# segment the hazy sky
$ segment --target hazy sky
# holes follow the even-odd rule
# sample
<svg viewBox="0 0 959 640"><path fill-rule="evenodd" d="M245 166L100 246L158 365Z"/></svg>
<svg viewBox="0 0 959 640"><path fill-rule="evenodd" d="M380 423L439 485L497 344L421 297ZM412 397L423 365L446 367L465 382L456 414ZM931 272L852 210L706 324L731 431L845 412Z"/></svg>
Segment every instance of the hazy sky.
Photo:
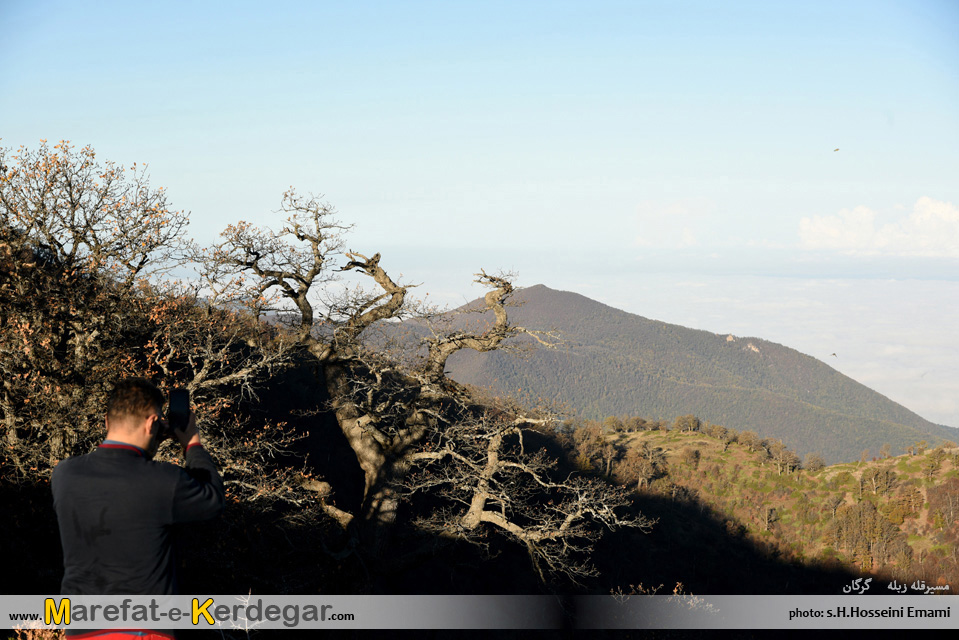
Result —
<svg viewBox="0 0 959 640"><path fill-rule="evenodd" d="M174 206L192 212L191 234L207 243L230 221L276 224L280 196L288 187L325 196L355 228L348 245L364 253L382 252L385 267L418 283L438 301L455 304L479 295L470 275L481 268L517 270L519 284L572 290L646 316L722 333L759 336L799 348L937 422L959 426L959 2L774 2L67 2L0 0L0 145L11 147L68 139L120 164L148 163L154 184L166 186Z"/></svg>

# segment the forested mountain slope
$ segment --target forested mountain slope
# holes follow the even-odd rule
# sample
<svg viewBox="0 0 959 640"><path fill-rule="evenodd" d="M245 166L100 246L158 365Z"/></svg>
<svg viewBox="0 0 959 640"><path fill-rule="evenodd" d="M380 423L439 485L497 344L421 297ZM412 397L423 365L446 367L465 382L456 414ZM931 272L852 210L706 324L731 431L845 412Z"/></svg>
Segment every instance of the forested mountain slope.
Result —
<svg viewBox="0 0 959 640"><path fill-rule="evenodd" d="M793 453L768 440L760 441L744 432L733 436L720 427L701 428L681 418L674 429L652 428L650 423L629 425L612 421L613 430L605 430L595 422L567 432L579 466L633 485L648 505L656 495L668 503L661 509L646 509L652 517L660 517L659 526L646 539L643 559L648 569L660 556L697 558L683 573L687 585L696 589L708 588L737 539L748 540L751 546L779 560L813 569L844 568L879 578L872 593L889 594L886 583L895 580L914 585L917 579L938 591L951 592L959 579L959 448L953 442L935 448L913 447L909 453L823 467L819 460L800 467ZM727 534L716 541L725 553L701 554L692 542L688 553L675 553L674 545L686 538L701 539L696 529L705 523L668 507L682 503L709 516ZM667 579L671 575L666 566L650 572ZM835 593L840 592L836 581L826 578Z"/></svg>
<svg viewBox="0 0 959 640"><path fill-rule="evenodd" d="M555 350L537 349L525 360L508 354L461 351L447 363L452 377L461 382L492 388L495 393L518 393L546 399L592 418L627 414L665 420L689 412L708 422L779 438L801 455L817 451L829 462L858 459L865 448L875 453L886 442L897 453L920 439L932 443L957 437L956 430L931 423L898 404L811 357L784 346L757 338L722 335L660 322L618 310L578 294L537 285L518 291L515 297L524 304L510 310L512 323L527 327L554 328L561 331L566 344Z"/></svg>

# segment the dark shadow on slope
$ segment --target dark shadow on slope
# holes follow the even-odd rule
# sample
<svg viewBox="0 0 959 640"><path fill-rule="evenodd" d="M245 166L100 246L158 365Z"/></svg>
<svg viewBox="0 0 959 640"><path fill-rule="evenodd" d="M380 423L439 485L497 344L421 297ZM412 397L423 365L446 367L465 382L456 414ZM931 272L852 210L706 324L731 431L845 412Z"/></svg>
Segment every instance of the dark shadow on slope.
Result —
<svg viewBox="0 0 959 640"><path fill-rule="evenodd" d="M838 595L859 573L840 567L826 567L786 561L772 545L764 546L730 531L725 521L714 517L698 500L678 501L658 496L644 495L636 498L636 506L646 515L659 520L648 535L628 530L608 533L597 546L594 561L603 578L603 586L611 585L626 592L639 585L668 595L680 582L685 593L719 595L774 594Z"/></svg>
<svg viewBox="0 0 959 640"><path fill-rule="evenodd" d="M322 515L303 517L291 510L232 505L220 520L184 528L180 535L181 581L183 592L336 593L426 594L577 593L629 592L638 585L668 594L680 582L685 592L698 594L837 594L859 574L842 567L809 566L786 561L772 551L730 531L725 521L694 500L672 500L653 495L634 496L635 509L659 521L647 535L630 529L604 533L590 559L600 573L579 586L566 582L545 586L539 583L524 548L494 533L490 539L492 558L487 558L471 545L444 541L415 533L410 523L412 509L408 506L397 523L392 550L375 565L361 550L337 557L343 535ZM331 415L323 411L326 399L311 367L301 367L275 380L257 408L274 419L291 421L297 430L310 433L299 445L313 468L345 495L343 509L358 504L363 481L355 459ZM19 593L57 592L62 574L59 540L47 484L24 488L0 487L2 503L16 505L2 539L10 570L3 591ZM530 448L542 446L558 461L557 478L572 472L561 447L551 435L528 432ZM417 510L429 510L440 503L418 503Z"/></svg>
<svg viewBox="0 0 959 640"><path fill-rule="evenodd" d="M578 585L560 579L553 585L540 585L524 548L498 534L491 536L492 558L486 559L474 546L412 536L408 526L395 555L399 559L417 552L420 559L403 568L397 561L396 572L385 580L389 593L446 593L479 594L516 593L629 593L636 587L669 595L679 582L686 594L805 594L838 595L859 573L846 567L786 561L772 545L760 545L739 533L739 527L716 515L697 499L675 500L651 494L635 494L632 501L634 510L658 521L648 534L631 528L604 532L589 560L600 573ZM526 442L530 448L545 447L557 461L557 478L573 472L559 444L550 436L529 431ZM429 552L423 555L416 545L425 545ZM434 505L420 505L418 509L430 510Z"/></svg>
<svg viewBox="0 0 959 640"><path fill-rule="evenodd" d="M680 582L685 593L718 595L723 594L806 594L838 595L859 574L842 567L823 567L783 561L772 548L763 548L740 536L730 535L724 523L700 510L697 504L674 502L668 499L646 496L635 499L635 508L647 516L657 518L658 522L648 534L632 530L607 531L598 542L590 559L600 574L577 585L560 579L553 585L540 585L524 548L498 535L491 540L492 558L487 558L471 545L418 538L397 546L396 558L416 552L420 559L403 568L395 564L396 572L382 578L379 592L417 594L587 593L604 594L614 592L630 593L636 587L669 595ZM424 555L417 545L425 545L432 552Z"/></svg>

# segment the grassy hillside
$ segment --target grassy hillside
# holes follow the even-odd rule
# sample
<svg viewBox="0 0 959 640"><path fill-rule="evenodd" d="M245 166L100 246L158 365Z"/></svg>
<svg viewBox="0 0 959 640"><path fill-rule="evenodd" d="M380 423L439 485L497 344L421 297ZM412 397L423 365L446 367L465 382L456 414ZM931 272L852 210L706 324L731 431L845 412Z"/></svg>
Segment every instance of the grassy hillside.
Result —
<svg viewBox="0 0 959 640"><path fill-rule="evenodd" d="M631 414L661 419L692 412L704 420L781 439L800 454L819 452L830 462L858 459L865 448L875 452L886 442L898 453L918 440L938 441L956 437L954 430L936 425L813 358L788 347L756 338L720 335L655 321L609 307L575 293L556 291L539 285L518 291L516 298L524 304L510 310L513 323L528 327L555 328L562 332L566 345L553 351L537 350L524 360L505 353L459 352L448 362L452 377L462 382L490 388L496 393L520 393L565 406L585 417Z"/></svg>
<svg viewBox="0 0 959 640"><path fill-rule="evenodd" d="M814 464L807 468L777 463L775 442L761 442L742 437L740 442L721 439L702 431L653 430L606 432L589 447L582 444L589 439L580 429L569 434L575 450L599 450L612 444L616 451L616 461L609 467L612 478L631 484L642 496L654 496L711 514L733 539L743 539L780 560L817 568L846 567L888 580L924 580L930 585L959 585L959 448L953 443L935 448L919 448L906 455L821 467ZM666 512L659 524L662 536L682 535L682 524ZM659 459L655 473L644 475L635 464L641 450ZM585 455L578 462L606 474L602 456Z"/></svg>

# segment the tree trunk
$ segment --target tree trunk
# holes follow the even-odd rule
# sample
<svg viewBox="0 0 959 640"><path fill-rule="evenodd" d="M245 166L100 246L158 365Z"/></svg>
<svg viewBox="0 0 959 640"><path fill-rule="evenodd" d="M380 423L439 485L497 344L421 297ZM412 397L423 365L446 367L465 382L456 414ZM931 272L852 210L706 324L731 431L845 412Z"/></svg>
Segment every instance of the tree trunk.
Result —
<svg viewBox="0 0 959 640"><path fill-rule="evenodd" d="M400 502L399 496L388 482L384 482L373 488L371 494L365 502L362 518L358 522L360 540L373 558L382 558L388 549Z"/></svg>
<svg viewBox="0 0 959 640"><path fill-rule="evenodd" d="M349 372L346 366L335 363L324 366L327 387L336 419L353 452L364 475L364 487L362 504L357 517L353 521L360 538L373 557L381 556L386 550L399 505L399 497L391 485L393 473L400 466L391 462L388 450L374 438L372 429L365 429L364 425L370 418L362 414L350 399L350 385Z"/></svg>

